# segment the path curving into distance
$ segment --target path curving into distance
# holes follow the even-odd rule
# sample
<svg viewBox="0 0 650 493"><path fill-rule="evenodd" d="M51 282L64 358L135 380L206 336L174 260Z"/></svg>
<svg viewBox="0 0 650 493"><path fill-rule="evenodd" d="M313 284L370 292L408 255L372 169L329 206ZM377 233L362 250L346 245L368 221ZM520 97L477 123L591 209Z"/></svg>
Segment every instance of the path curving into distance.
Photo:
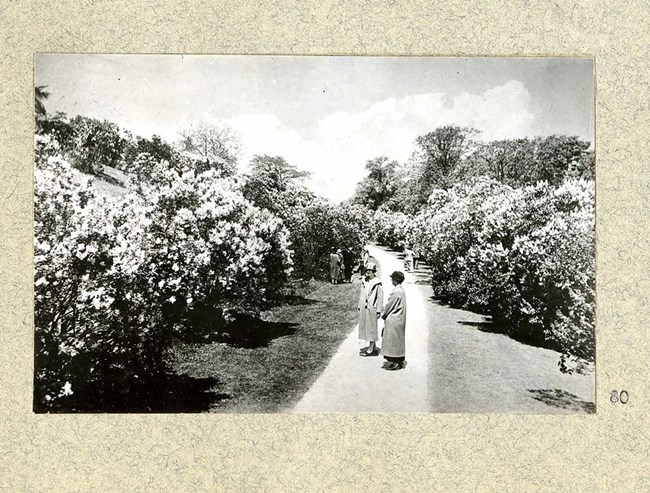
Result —
<svg viewBox="0 0 650 493"><path fill-rule="evenodd" d="M387 371L382 368L384 357L360 357L358 353L365 341L358 341L358 327L356 327L344 341L323 372L294 409L295 412L428 412L429 408L427 391L428 365L428 336L430 324L422 297L418 293L414 275L405 272L406 278L403 284L407 299L406 368L398 371ZM369 246L370 254L381 266L381 273L385 302L393 288L389 275L396 270L404 271L402 261L385 249ZM379 324L380 333L384 322L380 319Z"/></svg>
<svg viewBox="0 0 650 493"><path fill-rule="evenodd" d="M407 368L393 372L382 369L383 357L360 358L358 351L362 344L358 339L358 330L355 326L322 373L294 409L294 412L474 412L563 413L595 412L595 375L565 375L558 370L559 354L555 351L527 345L507 337L483 316L466 310L452 308L433 300L427 269L420 269L406 275L404 285L407 301L406 354ZM383 247L369 246L370 253L381 265L383 287L386 301L392 288L389 276L395 270L403 270L402 256Z"/></svg>

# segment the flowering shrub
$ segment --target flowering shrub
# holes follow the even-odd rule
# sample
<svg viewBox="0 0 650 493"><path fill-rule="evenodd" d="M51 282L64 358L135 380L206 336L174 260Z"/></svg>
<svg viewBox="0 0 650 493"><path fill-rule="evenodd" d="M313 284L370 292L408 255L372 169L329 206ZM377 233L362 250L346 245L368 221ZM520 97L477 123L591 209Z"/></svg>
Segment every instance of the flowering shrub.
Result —
<svg viewBox="0 0 650 493"><path fill-rule="evenodd" d="M341 222L348 227L340 231L348 236L346 238L340 238L342 242L346 243L346 246L352 250L352 253L360 255L363 247L372 236L374 230L372 222L373 215L371 211L364 207L359 205L342 205L337 207Z"/></svg>
<svg viewBox="0 0 650 493"><path fill-rule="evenodd" d="M543 342L561 351L560 369L565 372L584 371L594 359L594 298L595 227L593 181L571 180L556 188L545 182L519 189L512 189L493 180L482 179L466 185L457 185L449 191L437 191L430 197L429 205L414 218L412 232L416 245L432 268L432 286L435 295L451 303L479 309L492 315L494 322L504 327L511 335L538 343Z"/></svg>
<svg viewBox="0 0 650 493"><path fill-rule="evenodd" d="M291 270L288 234L281 221L268 212L257 209L241 195L234 180L221 177L213 170L198 174L190 169L180 172L161 166L152 169L152 179L119 198L96 196L89 182L60 157L58 148L49 138L38 136L36 146L35 243L36 405L41 408L56 409L61 401L77 394L93 395L98 399L118 399L124 381L144 378L164 370L164 354L172 334L191 329L186 322L194 307L216 309L234 307L255 310L281 289Z"/></svg>
<svg viewBox="0 0 650 493"><path fill-rule="evenodd" d="M255 160L259 169L247 176L242 189L245 197L256 205L281 219L289 231L296 276L305 278L324 277L329 270L329 254L333 248L345 248L358 258L371 233L371 213L364 207L357 205L347 205L333 206L316 196L297 181L296 176L299 172L280 157L263 156Z"/></svg>
<svg viewBox="0 0 650 493"><path fill-rule="evenodd" d="M545 339L563 352L560 364L563 371L583 371L594 357L595 245L595 227L593 183L581 180L571 180L556 188L544 182L497 197L484 205L486 220L477 237L477 242L468 253L468 271L475 281L468 303L488 306L496 321L507 321L513 331L526 338ZM481 294L476 286L485 283L485 272L492 283L488 293Z"/></svg>
<svg viewBox="0 0 650 493"><path fill-rule="evenodd" d="M412 229L412 217L400 212L391 212L380 209L374 213L373 221L375 238L378 243L386 245L392 248L401 248L405 243L409 243Z"/></svg>
<svg viewBox="0 0 650 493"><path fill-rule="evenodd" d="M81 171L92 174L102 174L104 166L118 166L122 158L122 151L125 145L125 140L120 134L120 130L117 125L107 121L101 121L91 118L77 116L70 121L70 127L73 129L69 153L72 164Z"/></svg>
<svg viewBox="0 0 650 493"><path fill-rule="evenodd" d="M364 209L358 206L332 206L321 200L315 200L305 207L297 207L292 210L292 218L286 222L290 230L291 245L295 253L294 258L296 273L303 277L319 277L326 278L329 271L329 264L328 257L333 248L348 248L354 256L359 257L363 247L368 239L366 216Z"/></svg>
<svg viewBox="0 0 650 493"><path fill-rule="evenodd" d="M476 240L476 232L481 226L484 216L481 206L491 196L510 189L496 181L484 179L457 185L448 191L438 190L430 196L427 208L423 209L414 219L412 229L413 243L423 259L430 265L432 272L432 285L434 294L448 302L459 305L467 305L470 287L463 275L466 271L466 254Z"/></svg>

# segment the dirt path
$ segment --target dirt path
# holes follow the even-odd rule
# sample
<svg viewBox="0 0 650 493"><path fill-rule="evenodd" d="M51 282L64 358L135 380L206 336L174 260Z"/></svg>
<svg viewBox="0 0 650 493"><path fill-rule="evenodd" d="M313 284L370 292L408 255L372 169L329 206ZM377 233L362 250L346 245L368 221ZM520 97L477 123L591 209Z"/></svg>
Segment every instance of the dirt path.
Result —
<svg viewBox="0 0 650 493"><path fill-rule="evenodd" d="M428 358L428 325L423 300L417 294L414 276L407 273L404 287L407 298L406 368L398 371L387 371L382 368L383 357L360 357L358 353L363 341L359 341L357 326L342 344L322 374L293 410L297 412L427 412L429 408L427 392ZM370 246L370 253L381 265L385 301L393 287L389 277L394 270L403 270L401 261L386 250Z"/></svg>
<svg viewBox="0 0 650 493"><path fill-rule="evenodd" d="M558 368L559 356L557 352L520 343L502 334L490 332L495 329L481 316L468 311L450 308L439 304L429 299L427 308L432 322L429 349L430 356L429 379L429 399L431 412L506 412L541 413L595 412L594 387L594 375L563 375ZM430 288L422 286L427 291L430 297Z"/></svg>
<svg viewBox="0 0 650 493"><path fill-rule="evenodd" d="M381 369L383 358L362 358L358 356L357 326L348 336L321 375L295 408L295 412L528 412L533 413L582 412L594 410L594 376L564 375L557 368L559 353L523 344L495 331L486 318L478 314L441 305L432 299L426 269L407 274L404 284L407 300L406 356L409 365L403 370L391 372ZM370 247L370 252L381 265L384 291L387 298L392 286L388 277L393 270L403 270L401 261L395 253L381 247Z"/></svg>

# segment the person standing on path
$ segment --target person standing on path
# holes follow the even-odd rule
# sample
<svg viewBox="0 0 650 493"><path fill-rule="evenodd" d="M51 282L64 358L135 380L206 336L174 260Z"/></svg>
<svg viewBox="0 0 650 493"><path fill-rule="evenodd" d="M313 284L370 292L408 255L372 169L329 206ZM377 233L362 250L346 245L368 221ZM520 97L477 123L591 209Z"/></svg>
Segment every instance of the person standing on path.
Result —
<svg viewBox="0 0 650 493"><path fill-rule="evenodd" d="M382 332L382 346L381 353L387 361L383 365L384 369L392 371L404 368L406 366L405 355L405 335L406 313L406 302L405 293L402 284L406 276L401 271L395 271L390 275L394 288L391 293L381 316L385 322Z"/></svg>
<svg viewBox="0 0 650 493"><path fill-rule="evenodd" d="M404 266L407 271L412 271L414 266L414 253L408 245L407 244L404 248Z"/></svg>
<svg viewBox="0 0 650 493"><path fill-rule="evenodd" d="M336 249L333 249L330 255L330 276L332 284L336 284L339 276L339 264L340 260L339 256L336 251Z"/></svg>
<svg viewBox="0 0 650 493"><path fill-rule="evenodd" d="M338 249L336 253L337 253L339 259L338 268L338 274L337 281L342 284L345 280L345 268L346 268L343 255L341 249Z"/></svg>
<svg viewBox="0 0 650 493"><path fill-rule="evenodd" d="M383 290L381 282L376 276L377 267L373 264L369 264L365 270L365 282L362 284L358 306L359 314L359 340L368 341L368 346L361 349L359 354L364 357L371 356L379 356L379 351L375 343L379 340L378 329L378 319L380 318L383 308Z"/></svg>
<svg viewBox="0 0 650 493"><path fill-rule="evenodd" d="M351 280L353 271L353 256L349 249L346 248L342 250L343 262L344 264L345 282L350 284Z"/></svg>

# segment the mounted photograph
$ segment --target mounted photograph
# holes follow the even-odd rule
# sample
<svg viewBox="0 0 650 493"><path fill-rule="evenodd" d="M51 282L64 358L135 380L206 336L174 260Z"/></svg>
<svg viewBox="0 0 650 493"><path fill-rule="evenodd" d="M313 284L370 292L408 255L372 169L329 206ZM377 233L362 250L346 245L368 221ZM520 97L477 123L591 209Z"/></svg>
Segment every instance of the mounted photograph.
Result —
<svg viewBox="0 0 650 493"><path fill-rule="evenodd" d="M385 413L595 413L595 210L594 59L560 58L36 54L35 58L34 277L34 413Z"/></svg>

